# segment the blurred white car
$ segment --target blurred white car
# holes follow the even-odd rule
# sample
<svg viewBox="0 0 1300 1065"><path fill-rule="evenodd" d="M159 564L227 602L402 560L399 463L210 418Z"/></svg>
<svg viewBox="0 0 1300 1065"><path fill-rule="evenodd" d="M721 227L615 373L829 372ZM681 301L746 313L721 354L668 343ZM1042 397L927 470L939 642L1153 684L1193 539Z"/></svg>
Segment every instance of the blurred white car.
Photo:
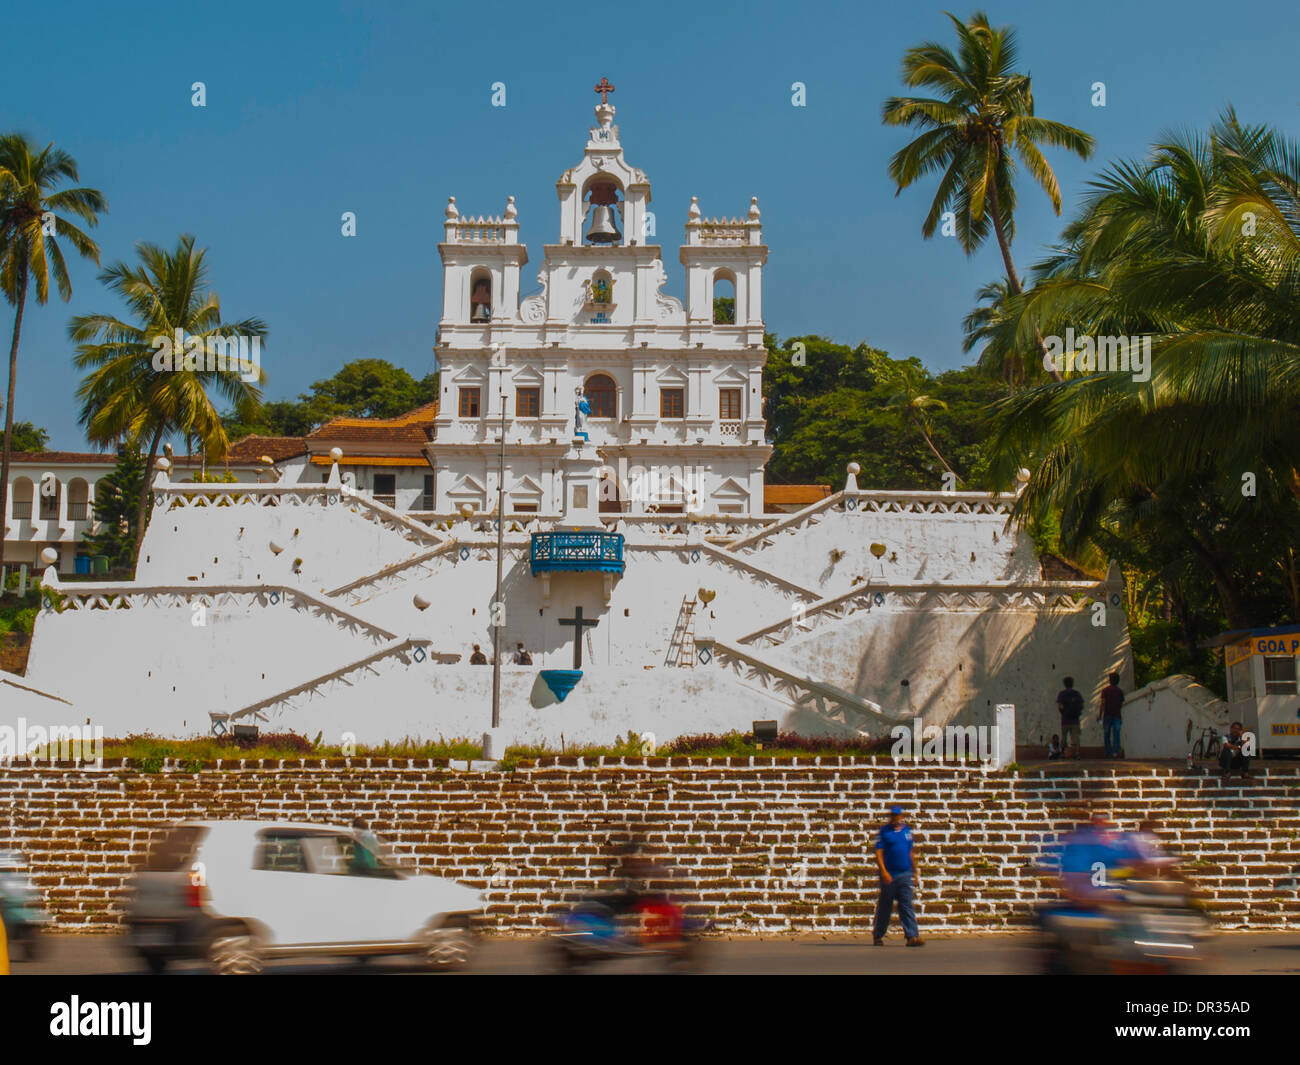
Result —
<svg viewBox="0 0 1300 1065"><path fill-rule="evenodd" d="M130 944L154 972L162 971L171 958L206 958L220 974L257 974L268 959L317 955L361 957L420 953L431 967L448 968L466 964L472 948L471 916L485 907L480 891L448 879L404 871L373 849L373 837L345 827L298 823L206 821L182 823L169 832L133 879L127 913Z"/></svg>

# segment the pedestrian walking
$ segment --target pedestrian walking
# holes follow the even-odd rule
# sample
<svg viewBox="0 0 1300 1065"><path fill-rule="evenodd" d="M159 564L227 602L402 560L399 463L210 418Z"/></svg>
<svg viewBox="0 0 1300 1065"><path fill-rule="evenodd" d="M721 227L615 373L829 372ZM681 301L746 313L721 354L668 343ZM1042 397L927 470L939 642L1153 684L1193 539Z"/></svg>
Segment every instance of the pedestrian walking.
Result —
<svg viewBox="0 0 1300 1065"><path fill-rule="evenodd" d="M878 835L875 853L880 875L880 891L874 918L873 945L880 946L887 931L896 901L907 947L923 946L914 911L914 902L917 874L913 853L913 832L905 822L902 807L895 805L891 807L889 821L881 828Z"/></svg>

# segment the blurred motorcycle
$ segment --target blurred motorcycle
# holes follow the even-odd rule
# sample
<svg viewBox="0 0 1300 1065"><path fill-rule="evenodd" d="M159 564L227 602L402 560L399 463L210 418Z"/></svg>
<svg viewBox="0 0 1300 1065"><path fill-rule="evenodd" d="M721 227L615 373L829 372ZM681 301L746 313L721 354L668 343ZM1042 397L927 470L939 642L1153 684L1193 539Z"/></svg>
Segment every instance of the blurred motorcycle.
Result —
<svg viewBox="0 0 1300 1065"><path fill-rule="evenodd" d="M595 897L584 898L557 918L550 940L557 967L563 971L571 971L592 963L620 958L638 957L660 959L671 968L686 971L698 969L700 961L700 935L709 927L707 922L687 916L678 905L663 895L636 896L625 905Z"/></svg>
<svg viewBox="0 0 1300 1065"><path fill-rule="evenodd" d="M1094 907L1068 902L1044 907L1039 913L1039 924L1043 934L1043 969L1050 974L1176 974L1194 971L1206 961L1207 944L1214 931L1182 881L1165 879L1151 880L1126 879Z"/></svg>
<svg viewBox="0 0 1300 1065"><path fill-rule="evenodd" d="M31 882L25 865L17 853L3 850L0 854L0 918L3 922L11 958L35 961L43 951L43 931L51 920L41 904L40 894Z"/></svg>

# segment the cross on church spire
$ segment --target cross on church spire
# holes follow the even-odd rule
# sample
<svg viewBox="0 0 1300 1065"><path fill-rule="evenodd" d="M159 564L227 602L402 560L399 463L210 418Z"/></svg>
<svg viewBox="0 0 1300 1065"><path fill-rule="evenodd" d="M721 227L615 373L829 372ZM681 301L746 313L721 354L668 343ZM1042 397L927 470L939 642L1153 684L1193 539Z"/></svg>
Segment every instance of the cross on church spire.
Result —
<svg viewBox="0 0 1300 1065"><path fill-rule="evenodd" d="M602 77L601 82L594 87L594 91L602 95L602 104L608 104L608 94L615 91L615 86L607 81L607 77Z"/></svg>

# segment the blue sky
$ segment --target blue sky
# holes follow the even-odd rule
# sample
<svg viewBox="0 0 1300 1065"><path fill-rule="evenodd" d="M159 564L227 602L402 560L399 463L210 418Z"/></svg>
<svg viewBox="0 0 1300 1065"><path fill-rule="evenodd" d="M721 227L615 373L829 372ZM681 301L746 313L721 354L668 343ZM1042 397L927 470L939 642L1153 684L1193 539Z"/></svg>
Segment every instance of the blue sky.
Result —
<svg viewBox="0 0 1300 1065"><path fill-rule="evenodd" d="M777 334L820 333L850 344L864 341L940 370L963 364L960 323L979 287L1002 270L994 244L967 259L953 240L919 235L932 184L895 196L885 166L909 133L880 125L881 101L902 90L896 75L906 47L953 34L939 4L729 2L632 4L235 3L62 3L56 20L40 5L10 5L3 18L8 46L0 73L0 127L54 142L77 157L83 182L105 192L111 209L95 232L105 263L131 258L137 240L171 245L185 231L205 247L226 318L261 316L271 332L263 354L267 398L291 398L353 357L385 357L419 376L429 371L442 287L437 245L448 194L468 213L499 213L514 194L529 255L526 292L559 221L553 182L581 157L599 78L609 76L626 156L648 172L671 294L682 295L677 249L692 194L707 214L743 214L751 195L759 196L770 253L765 282L767 328ZM1090 163L1052 153L1068 214L1091 176L1110 159L1140 155L1164 129L1207 126L1229 101L1247 121L1272 123L1294 137L1300 105L1294 74L1300 4L1262 0L1237 17L1211 1L1091 3L1004 3L987 8L994 23L1016 25L1040 114L1081 127L1098 139ZM121 310L88 263L77 262L72 301L28 306L22 336L17 416L48 428L54 448L81 448L67 323L72 314ZM1024 273L1061 230L1045 196L1023 183L1014 258ZM0 338L8 351L13 308L0 303ZM207 83L207 107L190 106L192 82ZM357 237L339 233L343 211L357 212ZM807 85L807 107L790 106L794 81ZM1090 104L1095 81L1106 83L1107 107ZM506 84L507 107L490 106L496 81Z"/></svg>

